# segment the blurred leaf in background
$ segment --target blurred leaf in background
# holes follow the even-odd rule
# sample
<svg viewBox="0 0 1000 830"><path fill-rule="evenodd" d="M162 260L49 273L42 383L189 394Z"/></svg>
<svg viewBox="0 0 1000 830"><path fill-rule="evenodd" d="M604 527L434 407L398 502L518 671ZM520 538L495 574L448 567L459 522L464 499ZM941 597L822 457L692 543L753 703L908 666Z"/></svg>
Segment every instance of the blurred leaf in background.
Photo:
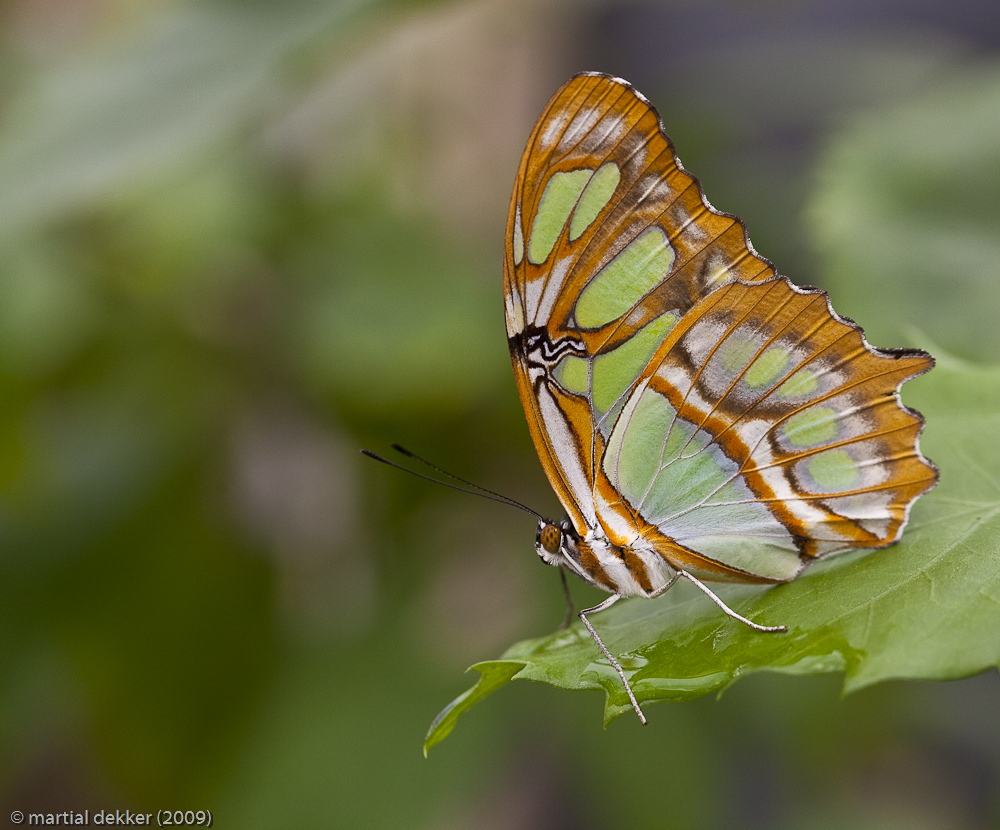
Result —
<svg viewBox="0 0 1000 830"><path fill-rule="evenodd" d="M1000 358L1000 276L996 267L1000 257L1000 203L995 196L1000 192L1000 62L979 62L942 75L926 92L888 110L862 116L832 138L818 168L819 184L810 211L825 281L837 289L845 314L870 317L869 334L877 343L901 342L915 327L948 350L965 357L994 361Z"/></svg>

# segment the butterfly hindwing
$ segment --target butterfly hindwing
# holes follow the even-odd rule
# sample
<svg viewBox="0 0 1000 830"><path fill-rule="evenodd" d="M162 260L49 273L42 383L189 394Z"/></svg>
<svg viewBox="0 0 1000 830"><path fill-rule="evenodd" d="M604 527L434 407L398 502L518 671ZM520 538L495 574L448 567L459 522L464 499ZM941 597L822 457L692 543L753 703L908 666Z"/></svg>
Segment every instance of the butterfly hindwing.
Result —
<svg viewBox="0 0 1000 830"><path fill-rule="evenodd" d="M923 419L900 404L897 391L902 382L929 369L934 363L924 352L881 352L867 346L859 329L833 314L823 291L797 289L782 277L759 284L733 283L710 294L677 325L644 370L610 436L597 484L611 506L598 514L610 527L642 525L647 538L666 551L681 546L709 561L686 563L706 575L740 578L741 570L776 582L794 577L807 560L846 548L886 546L899 538L912 501L936 482L937 472L920 454L916 445Z"/></svg>

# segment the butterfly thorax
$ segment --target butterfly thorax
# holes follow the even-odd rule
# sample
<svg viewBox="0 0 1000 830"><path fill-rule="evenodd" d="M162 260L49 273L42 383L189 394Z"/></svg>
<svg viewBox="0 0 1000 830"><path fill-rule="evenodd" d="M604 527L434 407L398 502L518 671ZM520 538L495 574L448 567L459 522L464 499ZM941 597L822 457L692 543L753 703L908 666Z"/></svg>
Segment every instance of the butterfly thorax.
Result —
<svg viewBox="0 0 1000 830"><path fill-rule="evenodd" d="M568 518L564 518L558 523L540 519L536 535L536 551L541 559L549 565L564 567L587 582L603 590L625 596L637 595L648 596L655 594L673 577L675 571L651 543L640 536L628 545L622 546L615 545L598 529L591 529L583 537L577 532Z"/></svg>

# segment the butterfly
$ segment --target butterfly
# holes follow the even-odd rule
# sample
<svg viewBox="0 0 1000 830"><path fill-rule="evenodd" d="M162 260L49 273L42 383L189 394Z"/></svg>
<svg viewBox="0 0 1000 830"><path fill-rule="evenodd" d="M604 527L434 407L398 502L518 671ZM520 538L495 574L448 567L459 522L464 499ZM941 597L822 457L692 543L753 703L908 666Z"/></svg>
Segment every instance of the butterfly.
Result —
<svg viewBox="0 0 1000 830"><path fill-rule="evenodd" d="M531 134L517 174L506 229L504 280L506 328L516 383L539 460L568 516L557 522L539 518L535 547L541 559L610 593L608 600L577 614L619 676L641 722L647 722L622 668L587 617L628 596L657 597L682 578L695 584L729 615L761 631L786 631L747 620L728 608L703 581L770 584L791 581L814 559L848 549L885 547L899 540L914 500L937 483L938 469L918 449L924 419L899 401L901 383L932 368L934 359L924 351L875 349L854 322L835 314L825 291L795 286L754 250L742 219L711 207L697 179L684 170L653 106L627 82L598 72L575 76L552 97Z"/></svg>

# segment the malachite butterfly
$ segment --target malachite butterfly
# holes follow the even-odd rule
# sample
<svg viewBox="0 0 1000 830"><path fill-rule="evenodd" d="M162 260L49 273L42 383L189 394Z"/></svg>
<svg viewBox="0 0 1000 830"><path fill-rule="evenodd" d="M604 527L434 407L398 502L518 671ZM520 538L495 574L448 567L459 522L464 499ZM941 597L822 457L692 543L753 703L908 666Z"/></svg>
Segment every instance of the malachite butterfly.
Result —
<svg viewBox="0 0 1000 830"><path fill-rule="evenodd" d="M728 609L700 580L770 583L790 581L817 558L848 549L885 547L899 540L913 502L937 482L937 469L918 450L923 418L899 401L901 383L932 368L934 359L924 351L874 349L856 324L832 311L826 292L795 286L754 250L741 219L712 208L696 179L684 170L653 106L625 81L595 72L575 76L554 95L533 130L519 167L507 222L504 273L506 324L516 383L539 458L568 516L559 523L540 520L535 544L539 557L611 593L609 600L579 614L608 660L617 670L639 717L646 722L619 663L607 650L585 614L605 608L623 596L657 597L679 578L692 580L729 614L761 630L785 630L751 623Z"/></svg>

